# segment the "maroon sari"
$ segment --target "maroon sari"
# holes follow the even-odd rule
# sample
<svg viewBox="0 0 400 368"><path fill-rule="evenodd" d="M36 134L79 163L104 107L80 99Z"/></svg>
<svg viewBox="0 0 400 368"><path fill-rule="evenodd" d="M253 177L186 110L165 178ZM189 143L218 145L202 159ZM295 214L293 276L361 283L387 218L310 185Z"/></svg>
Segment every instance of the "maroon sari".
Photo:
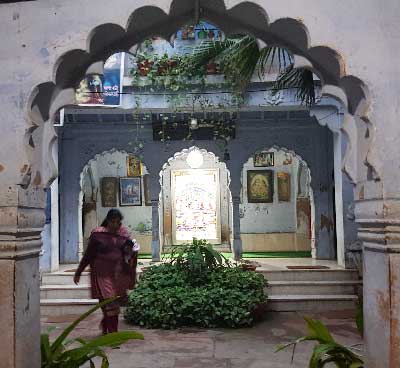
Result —
<svg viewBox="0 0 400 368"><path fill-rule="evenodd" d="M116 301L107 305L103 309L104 316L117 316L120 311L120 305L126 304L127 300L127 289L133 289L135 284L136 274L136 265L137 259L136 255L130 259L129 264L124 260L123 245L129 238L126 236L121 235L121 233L115 234L103 231L99 232L95 231L90 235L88 246L75 274L79 276L90 263L91 274L90 272L92 298L97 299L101 301L112 297L119 296L120 298Z"/></svg>

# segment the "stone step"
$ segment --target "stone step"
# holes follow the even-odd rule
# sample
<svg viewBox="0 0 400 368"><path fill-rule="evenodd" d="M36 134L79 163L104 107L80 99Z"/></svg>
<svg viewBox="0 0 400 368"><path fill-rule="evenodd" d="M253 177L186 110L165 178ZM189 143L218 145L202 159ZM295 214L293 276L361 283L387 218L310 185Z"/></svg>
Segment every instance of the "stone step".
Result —
<svg viewBox="0 0 400 368"><path fill-rule="evenodd" d="M362 286L362 281L344 280L339 281L270 281L268 287L265 288L265 292L269 295L334 295L357 295L357 288Z"/></svg>
<svg viewBox="0 0 400 368"><path fill-rule="evenodd" d="M262 268L255 271L262 274L269 281L326 281L333 280L337 281L344 280L359 280L358 272L355 270L348 270L340 269L336 270L332 269L307 269L309 270L301 269L292 270L294 269L280 270L263 270Z"/></svg>
<svg viewBox="0 0 400 368"><path fill-rule="evenodd" d="M42 285L40 288L40 296L41 300L46 299L90 299L91 297L90 289L90 285L85 285L81 284L77 285L73 284L74 285L64 285Z"/></svg>
<svg viewBox="0 0 400 368"><path fill-rule="evenodd" d="M41 284L44 285L74 285L73 279L74 275L74 272L55 272L53 273L46 273L42 274ZM80 284L85 285L91 284L90 283L90 273L86 271L84 272L83 272L80 278Z"/></svg>
<svg viewBox="0 0 400 368"><path fill-rule="evenodd" d="M95 299L41 299L40 303L41 317L52 316L57 316L74 315L78 316L86 312L99 301ZM101 310L97 310L94 314L101 313Z"/></svg>
<svg viewBox="0 0 400 368"><path fill-rule="evenodd" d="M269 295L267 302L268 310L273 311L287 312L292 311L319 312L341 310L350 310L355 309L356 303L358 301L358 297L354 295Z"/></svg>

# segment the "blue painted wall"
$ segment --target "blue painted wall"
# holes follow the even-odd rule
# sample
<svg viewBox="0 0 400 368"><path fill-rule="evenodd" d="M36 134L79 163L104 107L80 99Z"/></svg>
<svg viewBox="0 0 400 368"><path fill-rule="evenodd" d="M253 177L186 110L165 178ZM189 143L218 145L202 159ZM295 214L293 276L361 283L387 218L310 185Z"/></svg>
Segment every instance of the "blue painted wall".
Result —
<svg viewBox="0 0 400 368"><path fill-rule="evenodd" d="M226 163L231 175L231 196L240 196L242 166L256 150L274 145L292 150L306 161L311 171L312 180L311 185L314 191L317 249L317 257L323 259L335 259L334 226L335 222L333 208L333 163L332 134L326 127L322 127L304 111L253 111L249 112L240 112L236 122L236 138L229 142L228 147L230 158ZM113 148L129 152L136 137L136 122L132 121L132 114L116 114L111 121L96 123L90 121L90 114L86 118L86 122L67 123L59 132L60 144L60 263L76 262L78 258L78 196L80 189L79 181L81 172L86 163L97 154ZM167 144L152 141L151 121L141 121L140 140L145 143L142 152L144 162L150 174L150 191L153 199L158 199L159 189L159 173L164 163L176 152L194 145L214 153L222 159L223 153L215 141L172 141Z"/></svg>

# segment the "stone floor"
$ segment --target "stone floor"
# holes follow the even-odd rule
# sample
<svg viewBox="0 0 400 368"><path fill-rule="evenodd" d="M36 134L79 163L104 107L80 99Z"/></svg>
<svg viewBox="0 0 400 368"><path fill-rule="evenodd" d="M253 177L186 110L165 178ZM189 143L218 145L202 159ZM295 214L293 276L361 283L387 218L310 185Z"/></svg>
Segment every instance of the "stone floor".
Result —
<svg viewBox="0 0 400 368"><path fill-rule="evenodd" d="M306 326L301 313L274 313L270 312L264 321L252 328L236 329L205 329L189 328L174 330L157 330L143 329L128 325L121 319L120 324L120 330L132 330L140 331L144 336L145 340L134 340L127 343L117 350L107 349L111 367L116 368L240 368L291 368L308 367L308 362L313 343L304 343L297 346L292 365L291 361L292 349L275 353L276 346L281 343L290 342L306 333ZM334 335L337 341L346 345L361 344L362 340L356 330L353 313L344 311L314 314L307 314L323 321ZM90 317L79 325L72 336L88 338L98 336L99 332L98 327L100 317L96 315ZM63 328L77 316L64 316L42 318L42 331L51 326L57 326L56 330L50 334L53 337L57 336Z"/></svg>

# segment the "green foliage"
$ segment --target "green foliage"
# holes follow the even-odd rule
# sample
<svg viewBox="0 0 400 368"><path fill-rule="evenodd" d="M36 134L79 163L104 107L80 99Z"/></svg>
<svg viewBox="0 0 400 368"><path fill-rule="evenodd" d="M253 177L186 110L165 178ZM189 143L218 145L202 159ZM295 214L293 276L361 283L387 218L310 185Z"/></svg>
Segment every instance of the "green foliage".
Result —
<svg viewBox="0 0 400 368"><path fill-rule="evenodd" d="M216 268L208 274L208 278L202 286L194 287L187 281L191 281L185 270L180 269L176 264L164 264L159 266L154 266L146 270L137 287L129 296L129 301L125 316L128 322L151 328L161 328L168 329L183 326L214 327L234 327L249 326L253 324L254 320L253 312L257 305L266 301L263 289L265 282L262 275L252 272L246 272L237 267L227 268Z"/></svg>
<svg viewBox="0 0 400 368"><path fill-rule="evenodd" d="M198 240L194 238L192 243L185 244L173 247L170 257L170 263L176 265L178 270L185 272L188 278L188 282L193 286L200 285L206 282L209 275L213 270L224 267L231 267L231 262L220 253L214 250L210 244L205 240Z"/></svg>
<svg viewBox="0 0 400 368"><path fill-rule="evenodd" d="M153 89L158 89L163 88L175 92L188 89L188 85L197 83L203 86L205 82L206 69L206 65L195 68L190 62L190 58L185 55L176 55L168 56L168 54L158 55L152 52L151 48L148 47L143 51L136 53L136 62L137 68L131 69L131 76L133 77L132 84L139 87L144 86L149 86Z"/></svg>
<svg viewBox="0 0 400 368"><path fill-rule="evenodd" d="M133 331L124 331L112 333L89 340L78 338L67 340L68 336L80 322L98 309L116 300L118 298L112 298L99 303L77 319L64 330L53 343L50 343L49 332L41 335L41 368L77 368L90 361L90 367L95 367L93 359L97 357L101 358L101 367L105 368L109 367L108 358L102 347L116 347L132 339L143 339L143 335Z"/></svg>
<svg viewBox="0 0 400 368"><path fill-rule="evenodd" d="M194 239L192 243L177 247L173 250L170 263L150 267L144 273L137 287L129 296L129 302L126 310L125 317L129 322L150 328L163 328L167 329L182 326L217 327L234 327L249 326L254 323L254 312L259 304L266 301L264 290L266 282L262 274L243 271L240 267L235 267L224 257L212 248L206 241Z"/></svg>
<svg viewBox="0 0 400 368"><path fill-rule="evenodd" d="M316 341L317 343L314 348L309 364L309 368L323 368L326 364L333 363L339 368L362 368L364 365L361 356L353 352L351 349L336 342L325 325L320 321L305 317L307 324L309 334L300 338L293 342L288 344L279 346L276 351L280 351L290 346L296 346L296 344L305 341Z"/></svg>

